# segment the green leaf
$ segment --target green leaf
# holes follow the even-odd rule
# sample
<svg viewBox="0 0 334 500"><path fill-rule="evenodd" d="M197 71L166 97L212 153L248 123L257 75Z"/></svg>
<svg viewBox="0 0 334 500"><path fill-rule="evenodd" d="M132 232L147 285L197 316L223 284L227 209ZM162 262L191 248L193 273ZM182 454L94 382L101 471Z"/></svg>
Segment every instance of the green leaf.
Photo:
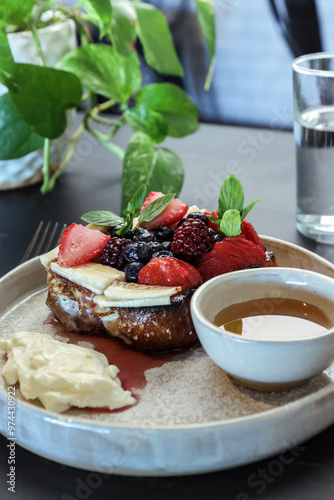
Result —
<svg viewBox="0 0 334 500"><path fill-rule="evenodd" d="M15 65L6 34L1 28L0 31L0 80L3 84L7 86L6 82L11 80L14 70Z"/></svg>
<svg viewBox="0 0 334 500"><path fill-rule="evenodd" d="M111 30L112 28L113 41L115 44L117 50L121 55L125 56L134 51L133 43L136 38L136 22L137 18L135 10L130 2L122 0L112 0L111 2L113 11L112 24Z"/></svg>
<svg viewBox="0 0 334 500"><path fill-rule="evenodd" d="M141 85L141 76L138 59L135 54L131 57L125 57L119 54L113 47L103 44L88 44L68 53L57 63L57 67L68 71L75 74L80 80L85 88L93 92L115 100L124 104L132 95L138 91Z"/></svg>
<svg viewBox="0 0 334 500"><path fill-rule="evenodd" d="M77 106L81 100L82 90L81 85L76 76L69 73L51 68L43 67L19 63L21 64L14 64L14 72L13 77L10 81L6 78L2 81L2 75L0 72L0 80L9 87L10 97L16 106L18 111L23 118L30 126L32 130L44 137L53 139L61 135L65 128L67 123L66 114L66 110Z"/></svg>
<svg viewBox="0 0 334 500"><path fill-rule="evenodd" d="M90 21L98 27L100 31L100 38L101 38L110 32L112 16L112 8L110 0L80 0L80 3L86 11L90 19Z"/></svg>
<svg viewBox="0 0 334 500"><path fill-rule="evenodd" d="M144 208L140 214L138 218L138 225L143 222L148 222L152 220L164 210L171 202L175 197L175 193L171 193L160 197L155 200Z"/></svg>
<svg viewBox="0 0 334 500"><path fill-rule="evenodd" d="M227 210L224 214L221 221L220 226L220 231L222 231L225 235L226 236L236 236L241 234L241 221L240 212L237 210Z"/></svg>
<svg viewBox="0 0 334 500"><path fill-rule="evenodd" d="M254 205L260 201L261 200L256 200L251 203L244 208L243 209L241 213L241 221L243 221L246 217L250 211L254 206Z"/></svg>
<svg viewBox="0 0 334 500"><path fill-rule="evenodd" d="M136 26L138 36L143 46L145 59L150 66L160 73L173 75L183 77L183 70L177 56L168 24L162 12L153 6L144 3L134 2L133 4L135 8L137 16L137 22Z"/></svg>
<svg viewBox="0 0 334 500"><path fill-rule="evenodd" d="M214 7L213 0L195 0L196 5L197 9L198 20L203 34L207 41L209 49L210 65L208 73L205 84L205 88L207 91L210 87L211 80L213 72L214 63L215 47L215 20Z"/></svg>
<svg viewBox="0 0 334 500"><path fill-rule="evenodd" d="M147 85L141 89L137 96L136 102L137 106L141 106L147 109L161 114L167 122L168 126L168 135L174 137L182 137L195 132L199 129L198 120L198 111L193 101L182 89L175 85L170 83L155 84Z"/></svg>
<svg viewBox="0 0 334 500"><path fill-rule="evenodd" d="M0 5L0 24L5 25L3 26L9 25L18 28L22 26L30 19L35 2L34 0L1 0Z"/></svg>
<svg viewBox="0 0 334 500"><path fill-rule="evenodd" d="M240 212L243 210L244 196L243 188L239 180L232 174L225 180L221 188L219 196L217 213L219 220L227 210L234 209Z"/></svg>
<svg viewBox="0 0 334 500"><path fill-rule="evenodd" d="M10 97L9 92L0 97L0 160L8 160L18 158L42 147L43 147L44 139L39 135L33 132L26 122L22 119Z"/></svg>
<svg viewBox="0 0 334 500"><path fill-rule="evenodd" d="M123 223L123 218L118 216L112 212L108 211L94 211L84 214L81 219L89 223L96 224L94 225L113 226Z"/></svg>
<svg viewBox="0 0 334 500"><path fill-rule="evenodd" d="M180 191L183 183L184 171L181 160L170 150L163 148L154 148L153 142L148 135L141 132L136 132L129 142L125 155L123 163L122 190L122 207L125 207L129 200L133 191L137 188L138 184L146 184L148 191L176 192L176 196Z"/></svg>
<svg viewBox="0 0 334 500"><path fill-rule="evenodd" d="M147 189L145 185L142 185L135 193L131 199L128 204L127 210L131 211L131 213L133 213L135 217L138 215L146 197L146 193Z"/></svg>
<svg viewBox="0 0 334 500"><path fill-rule="evenodd" d="M123 115L127 122L132 128L135 132L140 131L148 134L155 143L159 143L163 141L166 137L168 133L168 124L166 118L162 115L152 110L146 108L142 105L135 108L129 109Z"/></svg>

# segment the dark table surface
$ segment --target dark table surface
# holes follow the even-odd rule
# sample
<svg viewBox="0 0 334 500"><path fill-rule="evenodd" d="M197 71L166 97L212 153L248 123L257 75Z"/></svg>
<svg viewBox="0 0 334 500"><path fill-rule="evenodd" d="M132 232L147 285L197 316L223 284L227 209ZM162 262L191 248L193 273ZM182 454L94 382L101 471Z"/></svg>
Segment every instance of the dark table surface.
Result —
<svg viewBox="0 0 334 500"><path fill-rule="evenodd" d="M159 478L130 477L99 475L93 477L89 472L61 465L33 454L19 446L16 447L16 500L27 500L39 498L46 500L125 498L211 498L244 500L256 498L274 500L334 499L334 425L319 435L296 448L293 461L281 468L278 475L272 467L275 457L234 469L194 476ZM180 197L184 202L213 210L216 206L220 185L231 172L243 182L246 204L260 197L260 201L248 217L260 234L272 236L303 246L334 262L334 247L318 244L299 235L295 228L295 184L294 145L292 133L278 131L210 125L202 125L200 131L192 136L179 140L167 140L164 145L171 148L181 157L186 169L185 181ZM45 196L39 193L39 185L0 193L0 276L17 266L40 221L64 224L80 221L80 216L87 211L102 209L119 212L120 200L121 161L84 135L67 170L51 193ZM0 458L1 468L0 499L13 498L7 489L8 451L6 438L0 435ZM124 148L129 138L129 130L123 129L117 139L117 143Z"/></svg>

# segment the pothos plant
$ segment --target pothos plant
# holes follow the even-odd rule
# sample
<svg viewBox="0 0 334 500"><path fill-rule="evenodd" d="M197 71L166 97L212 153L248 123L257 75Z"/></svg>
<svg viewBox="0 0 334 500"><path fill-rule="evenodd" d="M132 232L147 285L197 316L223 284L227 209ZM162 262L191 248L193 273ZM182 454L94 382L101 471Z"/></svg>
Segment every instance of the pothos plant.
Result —
<svg viewBox="0 0 334 500"><path fill-rule="evenodd" d="M167 22L162 12L150 4L128 0L81 0L72 8L53 0L2 0L0 4L0 82L9 89L0 99L0 159L11 159L19 157L44 146L43 184L41 189L44 194L52 189L72 156L80 136L86 129L99 142L123 160L122 196L123 210L139 184L144 184L151 190L178 193L182 186L184 173L182 163L175 153L166 148L156 146L168 136L179 138L195 132L198 128L198 111L192 100L180 87L166 82L143 85L139 58L136 49L136 39L140 39L146 63L159 74L183 77L183 70L178 59ZM54 68L47 67L38 36L38 28L43 26L43 15L50 10L74 20L80 35L80 46L63 57ZM88 102L81 125L74 133L63 161L55 172L50 173L50 141L60 136L66 127L68 110L77 107L84 99ZM7 37L7 33L23 29L31 30L40 60L40 65L16 63L13 59ZM198 20L209 47L210 62L205 87L209 87L213 69L215 34L213 0L194 0L197 8ZM112 141L118 130L127 123L134 131L125 152ZM120 107L120 116L115 121L101 112L112 108L116 103ZM87 28L87 21L99 29L100 43L94 43ZM99 104L97 95L103 96L105 101Z"/></svg>

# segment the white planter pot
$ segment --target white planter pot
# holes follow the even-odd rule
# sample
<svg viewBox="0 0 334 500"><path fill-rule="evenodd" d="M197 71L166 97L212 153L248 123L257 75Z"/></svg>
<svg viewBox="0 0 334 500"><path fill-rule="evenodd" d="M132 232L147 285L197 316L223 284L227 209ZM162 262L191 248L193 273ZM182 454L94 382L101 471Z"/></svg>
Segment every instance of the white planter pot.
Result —
<svg viewBox="0 0 334 500"><path fill-rule="evenodd" d="M32 152L25 156L16 159L0 161L0 190L10 189L35 183L42 179L43 150L37 150ZM76 35L75 24L73 20L66 20L53 24L38 31L41 46L45 56L47 66L53 67L59 59L63 57L66 53L76 48ZM35 45L32 36L30 32L19 32L8 35L9 43L15 62L29 63L34 64L40 64ZM74 112L68 112L68 125L63 135L51 142L50 161L51 168L55 169L59 163L69 140ZM0 96L8 91L6 87L0 85Z"/></svg>

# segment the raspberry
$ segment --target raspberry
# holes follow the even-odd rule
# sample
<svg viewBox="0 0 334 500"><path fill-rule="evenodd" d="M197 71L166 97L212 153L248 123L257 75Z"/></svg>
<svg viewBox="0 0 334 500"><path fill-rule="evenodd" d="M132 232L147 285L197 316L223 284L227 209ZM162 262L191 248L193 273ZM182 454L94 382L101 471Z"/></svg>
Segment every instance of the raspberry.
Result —
<svg viewBox="0 0 334 500"><path fill-rule="evenodd" d="M153 259L139 271L138 280L138 284L165 286L180 286L183 291L196 287L202 283L203 279L195 267L188 263L173 257L167 257L165 258L159 258Z"/></svg>
<svg viewBox="0 0 334 500"><path fill-rule="evenodd" d="M198 219L189 218L179 226L175 232L172 244L172 250L176 256L188 261L196 263L205 254L211 250L215 242L214 237L215 231L207 226L207 224Z"/></svg>
<svg viewBox="0 0 334 500"><path fill-rule="evenodd" d="M112 237L103 250L100 255L100 264L108 265L120 269L125 265L124 254L125 250L130 243L133 241L125 238Z"/></svg>

